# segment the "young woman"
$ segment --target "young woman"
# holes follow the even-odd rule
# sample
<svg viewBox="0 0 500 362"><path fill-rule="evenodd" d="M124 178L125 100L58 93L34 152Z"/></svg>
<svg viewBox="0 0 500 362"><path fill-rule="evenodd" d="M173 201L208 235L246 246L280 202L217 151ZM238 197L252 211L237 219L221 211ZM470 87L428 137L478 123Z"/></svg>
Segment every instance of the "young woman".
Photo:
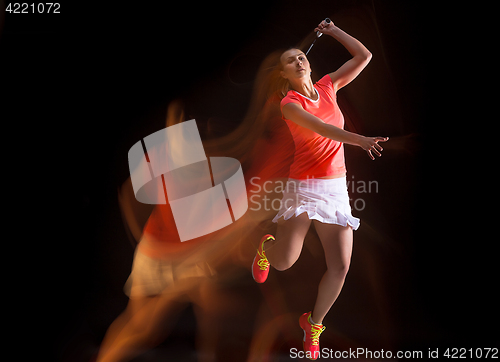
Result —
<svg viewBox="0 0 500 362"><path fill-rule="evenodd" d="M281 208L273 220L278 223L276 237L269 235L262 237L252 268L254 279L260 284L266 280L271 265L280 272L291 267L299 257L307 231L313 221L323 247L326 259L327 269L319 285L317 299L313 310L300 316L299 323L304 332L304 350L308 358L315 359L319 357L319 336L324 331L323 320L340 293L350 262L354 230L359 227L359 219L352 216L346 184L343 143L362 147L373 161L374 154L380 157L382 148L378 143L387 141L388 137L367 137L343 130L344 119L336 101L336 92L355 79L371 60L371 54L363 44L333 24L322 21L315 30L332 37L341 43L353 57L334 72L323 77L314 85L311 79L311 67L303 51L299 49L290 49L282 53L277 69L282 80L280 105L282 116L292 135L295 146L294 160L290 168L289 180L281 204Z"/></svg>

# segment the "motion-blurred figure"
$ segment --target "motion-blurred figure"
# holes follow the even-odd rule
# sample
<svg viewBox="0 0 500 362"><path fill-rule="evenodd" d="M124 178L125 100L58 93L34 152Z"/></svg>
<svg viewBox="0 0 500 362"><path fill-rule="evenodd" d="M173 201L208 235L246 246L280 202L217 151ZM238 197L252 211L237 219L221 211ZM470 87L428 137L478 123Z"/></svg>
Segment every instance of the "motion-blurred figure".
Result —
<svg viewBox="0 0 500 362"><path fill-rule="evenodd" d="M139 241L135 251L132 270L124 289L129 299L126 310L111 324L101 345L97 361L127 361L162 342L166 338L177 321L177 316L189 303L193 304L198 323L198 332L197 347L201 361L211 361L214 357L213 349L215 345L211 339L215 335L209 319L212 314L210 310L217 307L214 297L214 268L223 258L222 254L231 253L234 246L239 245L234 242L224 246L224 240L230 240L229 236L230 228L185 242L180 241L169 203L156 205L142 230L133 200L134 196L129 179L123 186L119 196L123 216L130 231L134 238ZM171 126L184 120L182 104L177 101L169 105L166 126ZM142 212L147 212L148 208L144 206Z"/></svg>
<svg viewBox="0 0 500 362"><path fill-rule="evenodd" d="M258 233L266 226L271 214L263 208L255 206L236 222L225 228L205 236L184 242L180 240L169 204L158 204L151 210L151 206L138 203L134 197L130 177L122 186L119 197L122 214L131 235L137 242L131 273L123 289L129 298L127 309L109 326L98 353L97 362L128 361L165 340L175 325L182 310L192 303L197 320L197 354L201 362L215 360L219 336L223 333L213 326L220 317L239 306L231 302L233 296L220 290L216 280L222 277L216 270L229 264L248 267L249 261L242 256L253 229ZM270 88L258 79L252 104L246 118L234 132L225 137L205 142L205 151L212 156L230 156L238 159L242 164L249 194L256 194L255 186L271 180L286 178L293 153L293 143L279 116L278 103L268 102L268 95L261 90ZM166 126L171 126L185 120L182 102L176 101L169 104ZM260 74L267 72L268 60L263 63ZM140 222L150 212L143 229ZM275 153L275 157L269 157L270 150Z"/></svg>

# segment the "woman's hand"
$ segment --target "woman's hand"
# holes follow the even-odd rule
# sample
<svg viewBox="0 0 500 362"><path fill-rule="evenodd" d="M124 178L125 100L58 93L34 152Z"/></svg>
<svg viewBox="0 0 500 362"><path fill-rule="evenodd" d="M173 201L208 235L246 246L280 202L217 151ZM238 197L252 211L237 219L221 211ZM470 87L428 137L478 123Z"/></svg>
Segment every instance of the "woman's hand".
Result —
<svg viewBox="0 0 500 362"><path fill-rule="evenodd" d="M380 142L384 142L388 141L389 137L367 137L361 136L360 141L359 139L358 145L366 151L367 151L369 157L373 160L376 158L372 155L372 151L374 153L380 158L382 153L378 152L383 150L382 146L377 143Z"/></svg>
<svg viewBox="0 0 500 362"><path fill-rule="evenodd" d="M323 34L327 34L333 36L334 30L336 27L333 22L327 23L324 19L315 29L314 31L316 32L320 31L319 32Z"/></svg>

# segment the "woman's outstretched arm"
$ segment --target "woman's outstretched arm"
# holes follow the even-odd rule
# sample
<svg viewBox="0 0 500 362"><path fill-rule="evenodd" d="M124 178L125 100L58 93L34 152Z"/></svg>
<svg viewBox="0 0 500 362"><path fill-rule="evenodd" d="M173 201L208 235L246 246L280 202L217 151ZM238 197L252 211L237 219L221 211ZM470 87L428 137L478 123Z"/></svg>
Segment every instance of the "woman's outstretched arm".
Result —
<svg viewBox="0 0 500 362"><path fill-rule="evenodd" d="M390 138L386 137L366 137L355 133L349 132L335 126L325 123L319 118L304 110L304 109L301 105L294 103L288 103L283 106L282 111L284 117L299 125L315 132L322 136L336 141L361 147L367 152L369 157L373 160L376 159L371 152L380 157L383 149L379 142L385 142Z"/></svg>
<svg viewBox="0 0 500 362"><path fill-rule="evenodd" d="M362 43L339 28L331 21L328 25L325 21L322 21L315 30L331 36L341 43L349 52L354 57L345 63L336 71L329 74L333 83L335 92L349 83L357 77L370 61L372 56L370 52Z"/></svg>

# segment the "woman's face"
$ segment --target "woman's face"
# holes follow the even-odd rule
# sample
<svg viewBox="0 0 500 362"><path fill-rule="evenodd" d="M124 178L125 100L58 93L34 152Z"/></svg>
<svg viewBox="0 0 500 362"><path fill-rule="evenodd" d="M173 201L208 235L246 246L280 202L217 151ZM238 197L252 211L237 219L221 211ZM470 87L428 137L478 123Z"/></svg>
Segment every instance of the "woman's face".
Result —
<svg viewBox="0 0 500 362"><path fill-rule="evenodd" d="M311 72L310 64L305 55L301 50L297 49L291 49L284 52L281 56L281 62L283 69L281 72L281 76L286 79L290 80L296 78L309 77Z"/></svg>

